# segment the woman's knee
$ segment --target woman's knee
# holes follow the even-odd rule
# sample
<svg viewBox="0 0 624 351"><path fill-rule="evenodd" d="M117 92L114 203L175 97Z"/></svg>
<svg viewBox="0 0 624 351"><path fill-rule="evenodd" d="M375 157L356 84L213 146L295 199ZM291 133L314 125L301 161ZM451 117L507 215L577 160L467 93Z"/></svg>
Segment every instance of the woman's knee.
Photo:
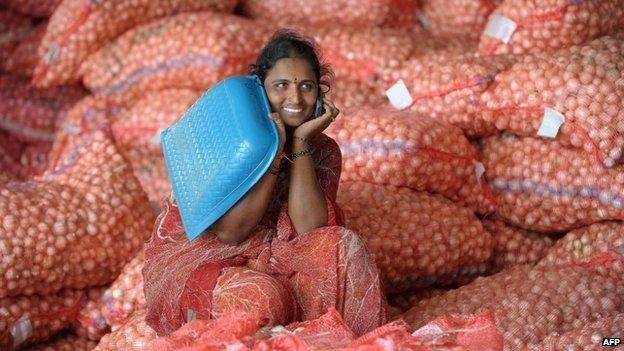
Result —
<svg viewBox="0 0 624 351"><path fill-rule="evenodd" d="M242 267L231 267L223 270L214 289L212 299L212 318L216 318L230 311L239 310L258 315L267 319L269 325L284 325L289 323L293 320L296 307L290 289L277 279L267 274Z"/></svg>

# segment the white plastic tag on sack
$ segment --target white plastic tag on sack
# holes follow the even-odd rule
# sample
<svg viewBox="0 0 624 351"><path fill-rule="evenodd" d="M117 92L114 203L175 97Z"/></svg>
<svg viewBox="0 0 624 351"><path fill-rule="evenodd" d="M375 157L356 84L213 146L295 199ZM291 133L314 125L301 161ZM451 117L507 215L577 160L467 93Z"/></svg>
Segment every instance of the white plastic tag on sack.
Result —
<svg viewBox="0 0 624 351"><path fill-rule="evenodd" d="M481 177L482 177L485 172L485 168L484 164L480 162L476 162L475 167L475 174L478 182L480 182Z"/></svg>
<svg viewBox="0 0 624 351"><path fill-rule="evenodd" d="M484 31L485 35L499 39L504 43L508 43L517 27L516 22L506 17L498 15L492 15L489 19L488 23Z"/></svg>
<svg viewBox="0 0 624 351"><path fill-rule="evenodd" d="M564 123L565 119L564 115L553 109L549 108L544 108L544 114L543 119L537 134L543 137L554 138L556 137L561 126Z"/></svg>
<svg viewBox="0 0 624 351"><path fill-rule="evenodd" d="M385 92L387 96L393 106L398 109L404 109L408 107L412 104L413 100L404 82L400 79L391 87Z"/></svg>
<svg viewBox="0 0 624 351"><path fill-rule="evenodd" d="M27 316L22 316L19 320L15 322L10 332L12 336L13 340L13 347L16 348L24 342L29 339L32 334L33 329L30 320Z"/></svg>

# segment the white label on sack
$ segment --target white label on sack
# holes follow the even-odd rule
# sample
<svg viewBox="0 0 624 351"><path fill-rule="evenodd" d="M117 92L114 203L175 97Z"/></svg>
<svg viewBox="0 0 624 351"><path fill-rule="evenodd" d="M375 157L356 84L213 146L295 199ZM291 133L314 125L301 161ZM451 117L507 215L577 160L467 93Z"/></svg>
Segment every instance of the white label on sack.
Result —
<svg viewBox="0 0 624 351"><path fill-rule="evenodd" d="M22 316L13 326L10 332L12 336L13 340L13 347L16 348L28 339L32 334L32 324L27 316Z"/></svg>
<svg viewBox="0 0 624 351"><path fill-rule="evenodd" d="M413 100L403 80L399 80L390 88L385 92L388 98L393 106L398 109L403 109L408 107L412 104Z"/></svg>
<svg viewBox="0 0 624 351"><path fill-rule="evenodd" d="M500 39L503 43L508 43L512 35L517 27L517 24L513 20L503 16L496 15L492 15L489 19L488 23L483 33L488 36Z"/></svg>
<svg viewBox="0 0 624 351"><path fill-rule="evenodd" d="M480 181L481 178L485 172L485 168L484 164L480 162L476 162L475 167L475 172L477 180Z"/></svg>
<svg viewBox="0 0 624 351"><path fill-rule="evenodd" d="M554 138L556 137L561 126L564 122L565 118L562 114L555 110L550 108L544 108L544 114L543 119L537 134L543 137Z"/></svg>

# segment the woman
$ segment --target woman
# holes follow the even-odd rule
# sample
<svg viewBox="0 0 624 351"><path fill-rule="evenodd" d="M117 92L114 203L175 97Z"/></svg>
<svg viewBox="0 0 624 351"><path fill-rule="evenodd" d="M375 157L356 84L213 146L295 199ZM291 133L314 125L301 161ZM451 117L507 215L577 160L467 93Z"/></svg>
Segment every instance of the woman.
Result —
<svg viewBox="0 0 624 351"><path fill-rule="evenodd" d="M317 318L333 307L340 312L349 326L359 335L371 330L386 322L386 303L375 264L358 235L342 227L340 212L335 202L340 173L341 159L340 151L335 141L321 133L334 121L339 111L330 101L324 100L324 113L314 119L315 106L323 85L329 89L329 84L324 80L331 72L319 62L313 43L292 32L277 32L261 51L250 73L258 75L264 84L272 110L270 117L277 125L280 136L278 155L265 175L239 202L203 234L192 242L187 241L175 201L168 200L155 225L151 239L146 245L146 263L143 271L147 304L147 323L160 334L169 334L190 320L215 318L228 311L239 310L260 314L271 325Z"/></svg>

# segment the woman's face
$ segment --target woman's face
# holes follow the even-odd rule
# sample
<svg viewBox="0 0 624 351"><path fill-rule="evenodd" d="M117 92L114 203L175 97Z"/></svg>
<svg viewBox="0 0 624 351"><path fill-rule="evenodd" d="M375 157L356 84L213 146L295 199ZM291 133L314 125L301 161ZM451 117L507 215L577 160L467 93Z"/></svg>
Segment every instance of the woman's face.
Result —
<svg viewBox="0 0 624 351"><path fill-rule="evenodd" d="M278 113L287 127L295 128L299 126L310 118L314 112L318 91L318 84L316 76L309 62L304 59L298 58L281 58L274 65L267 73L264 84L271 107L273 111Z"/></svg>

